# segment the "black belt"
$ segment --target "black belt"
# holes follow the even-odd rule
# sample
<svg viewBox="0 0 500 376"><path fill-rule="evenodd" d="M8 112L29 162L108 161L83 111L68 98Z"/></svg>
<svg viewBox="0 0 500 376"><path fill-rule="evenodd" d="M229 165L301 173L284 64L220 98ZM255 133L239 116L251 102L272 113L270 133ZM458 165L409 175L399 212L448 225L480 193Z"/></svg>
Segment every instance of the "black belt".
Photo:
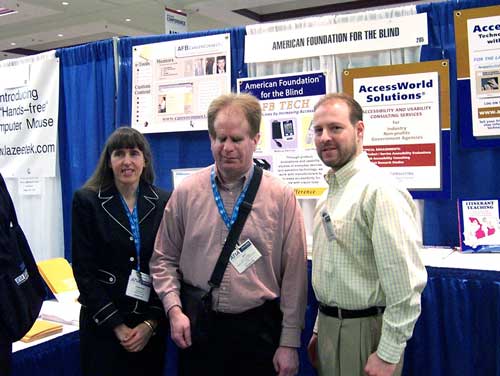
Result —
<svg viewBox="0 0 500 376"><path fill-rule="evenodd" d="M351 310L341 309L337 307L329 306L319 303L319 310L324 314L328 316L337 318L342 319L347 319L368 317L375 316L384 312L385 307L371 307L366 309L360 310Z"/></svg>

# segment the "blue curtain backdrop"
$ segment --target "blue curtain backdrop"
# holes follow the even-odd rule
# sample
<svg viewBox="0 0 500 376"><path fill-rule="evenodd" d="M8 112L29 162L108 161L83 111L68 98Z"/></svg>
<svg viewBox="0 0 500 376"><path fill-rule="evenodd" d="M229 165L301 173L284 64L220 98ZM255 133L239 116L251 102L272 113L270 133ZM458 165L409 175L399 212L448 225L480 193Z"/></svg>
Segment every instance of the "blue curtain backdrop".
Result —
<svg viewBox="0 0 500 376"><path fill-rule="evenodd" d="M413 338L409 341L405 354L403 376L500 376L500 328L498 324L500 319L500 290L499 273L495 271L484 271L428 267L428 283L422 296L422 313L415 327Z"/></svg>
<svg viewBox="0 0 500 376"><path fill-rule="evenodd" d="M457 83L456 76L457 67L454 28L454 10L482 7L500 4L498 0L457 0L416 6L419 13L428 12L429 45L424 47L422 51L421 61L425 61L441 59L450 59L450 98L451 120L451 168L452 172L451 183L451 200L426 200L424 212L424 244L431 245L455 246L459 244L458 219L456 199L459 197L475 199L499 197L500 185L500 175L498 169L500 158L500 148L481 148L473 149L461 147L459 123L459 116L471 117L470 108L459 107L459 95L471 97L469 92L460 88Z"/></svg>
<svg viewBox="0 0 500 376"><path fill-rule="evenodd" d="M60 59L60 94L59 117L59 153L62 188L62 194L65 248L65 257L71 261L71 203L73 194L90 176L95 167L102 148L107 137L115 128L114 114L115 110L115 90L113 44L112 40L106 40L70 48L57 50L57 55Z"/></svg>

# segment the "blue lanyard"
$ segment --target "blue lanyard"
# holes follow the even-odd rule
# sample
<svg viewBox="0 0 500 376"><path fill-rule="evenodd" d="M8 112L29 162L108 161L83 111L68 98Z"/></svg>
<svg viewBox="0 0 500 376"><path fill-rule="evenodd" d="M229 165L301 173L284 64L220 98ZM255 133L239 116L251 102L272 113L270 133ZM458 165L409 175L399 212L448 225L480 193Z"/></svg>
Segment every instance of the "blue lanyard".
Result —
<svg viewBox="0 0 500 376"><path fill-rule="evenodd" d="M140 255L141 241L140 237L139 224L137 206L137 199L133 211L131 213L125 200L121 194L120 195L121 200L128 217L134 241L136 250L137 266L137 270L140 271ZM138 190L135 195L138 196Z"/></svg>
<svg viewBox="0 0 500 376"><path fill-rule="evenodd" d="M213 165L211 172L211 182L213 194L218 210L228 230L230 230L237 218L240 206L244 199L250 182L253 174L253 169L245 185L236 202L230 219L228 215L223 204L222 198L217 187L215 180L215 168Z"/></svg>

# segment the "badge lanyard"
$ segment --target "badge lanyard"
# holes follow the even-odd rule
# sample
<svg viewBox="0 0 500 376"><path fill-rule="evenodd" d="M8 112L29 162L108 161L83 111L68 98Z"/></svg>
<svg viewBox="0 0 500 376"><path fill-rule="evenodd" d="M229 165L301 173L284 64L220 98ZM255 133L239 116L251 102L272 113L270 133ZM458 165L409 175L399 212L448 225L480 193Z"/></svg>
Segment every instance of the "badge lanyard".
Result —
<svg viewBox="0 0 500 376"><path fill-rule="evenodd" d="M140 237L139 224L137 206L137 199L132 212L130 212L129 208L125 200L120 193L120 197L128 217L135 245L136 250L137 266L137 270L140 271L140 255L141 241ZM135 196L138 197L138 189Z"/></svg>
<svg viewBox="0 0 500 376"><path fill-rule="evenodd" d="M223 204L222 198L218 189L216 185L215 178L215 168L213 165L211 172L211 182L213 194L218 210L228 230L230 230L237 218L240 206L244 199L250 182L253 174L253 170L246 183L236 202L230 219L228 215Z"/></svg>

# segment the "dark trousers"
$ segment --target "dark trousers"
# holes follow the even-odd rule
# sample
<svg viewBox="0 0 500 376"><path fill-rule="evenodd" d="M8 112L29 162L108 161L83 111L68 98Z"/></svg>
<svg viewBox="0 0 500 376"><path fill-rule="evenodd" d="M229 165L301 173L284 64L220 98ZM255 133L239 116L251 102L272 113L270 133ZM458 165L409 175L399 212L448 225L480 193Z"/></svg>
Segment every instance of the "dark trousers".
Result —
<svg viewBox="0 0 500 376"><path fill-rule="evenodd" d="M259 307L239 314L212 313L208 342L203 344L196 344L179 352L179 375L184 376L257 376L267 376L276 375L272 360L278 346L281 333L282 317L278 301L270 301Z"/></svg>
<svg viewBox="0 0 500 376"><path fill-rule="evenodd" d="M12 351L12 344L10 343L0 343L0 376L9 376L11 373Z"/></svg>

